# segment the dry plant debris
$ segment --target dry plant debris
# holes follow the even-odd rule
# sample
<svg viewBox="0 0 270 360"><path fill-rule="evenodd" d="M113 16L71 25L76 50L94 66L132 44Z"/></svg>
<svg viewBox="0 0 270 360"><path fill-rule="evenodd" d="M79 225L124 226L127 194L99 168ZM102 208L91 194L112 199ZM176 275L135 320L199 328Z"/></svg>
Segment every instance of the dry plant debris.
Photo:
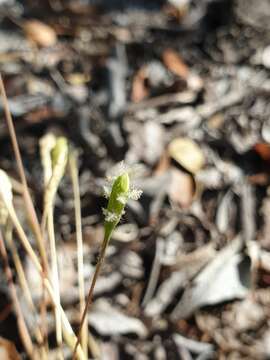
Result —
<svg viewBox="0 0 270 360"><path fill-rule="evenodd" d="M234 0L153 0L35 1L0 0L0 50L1 94L5 88L22 159L12 151L16 144L4 119L9 116L4 96L0 102L0 181L12 181L12 200L8 188L0 187L1 252L0 331L0 350L13 349L9 358L35 358L37 349L39 358L70 358L104 235L102 208L106 207L103 191L107 172L123 159L127 165L140 164L141 168L135 170L134 187L144 190L140 201L130 200L106 250L106 258L97 281L82 337L81 358L100 359L267 359L270 355L269 339L270 273L270 178L269 33L270 13L268 1ZM65 138L74 152L65 171L58 172L52 193L50 179L53 169L51 149L39 156L39 144L50 133L54 139ZM54 276L46 271L51 264L50 252L54 255ZM106 220L116 220L114 211L106 209ZM65 157L58 161L58 168L67 163ZM59 347L56 346L56 316Z"/></svg>

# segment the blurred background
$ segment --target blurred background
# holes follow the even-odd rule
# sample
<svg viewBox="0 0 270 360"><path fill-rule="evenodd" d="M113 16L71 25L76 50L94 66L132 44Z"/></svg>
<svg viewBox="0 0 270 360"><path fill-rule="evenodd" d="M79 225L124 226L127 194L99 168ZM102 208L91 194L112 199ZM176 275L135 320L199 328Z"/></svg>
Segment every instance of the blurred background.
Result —
<svg viewBox="0 0 270 360"><path fill-rule="evenodd" d="M30 190L39 218L43 208L43 181L38 140L48 132L64 135L79 152L79 168L85 266L84 270L85 286L89 288L103 235L103 217L101 208L107 205L102 193L106 172L121 160L129 165L140 164L140 170L135 171L133 183L144 192L139 201L130 201L123 219L113 236L95 292L94 303L88 317L90 331L94 338L98 356L101 360L248 359L266 359L270 357L270 217L270 104L270 0L232 0L48 0L38 1L0 0L0 68L8 98ZM79 323L74 206L70 178L65 176L60 187L55 206L55 228L57 242L62 305L75 329ZM1 102L0 107L0 167L10 175L15 185L14 203L22 223L27 230L25 209L21 194L21 186ZM9 339L24 357L5 275L0 272L0 347L7 348L3 339ZM18 247L32 295L37 304L40 298L40 279L18 241ZM23 312L30 330L34 321L18 286ZM53 326L49 325L51 358L56 358Z"/></svg>

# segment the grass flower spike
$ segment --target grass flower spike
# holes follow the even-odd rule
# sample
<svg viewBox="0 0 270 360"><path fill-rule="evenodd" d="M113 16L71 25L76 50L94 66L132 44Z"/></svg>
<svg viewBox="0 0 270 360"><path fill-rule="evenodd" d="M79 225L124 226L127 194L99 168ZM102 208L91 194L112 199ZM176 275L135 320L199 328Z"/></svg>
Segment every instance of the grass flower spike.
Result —
<svg viewBox="0 0 270 360"><path fill-rule="evenodd" d="M124 173L117 177L113 184L111 192L109 198L108 205L107 209L104 209L103 212L105 216L105 238L109 239L115 227L116 227L124 213L124 209L128 198L130 182L128 173Z"/></svg>
<svg viewBox="0 0 270 360"><path fill-rule="evenodd" d="M142 192L131 187L130 182L129 170L121 163L117 167L118 175L116 171L115 173L107 179L111 184L105 187L105 195L108 199L108 204L107 208L102 210L105 216L104 229L104 238L93 278L91 284L87 299L86 305L81 320L77 338L78 340L73 353L73 359L75 359L76 350L81 338L81 333L88 309L92 301L94 289L105 255L106 250L110 239L115 228L123 216L125 207L127 203L128 199L138 200Z"/></svg>
<svg viewBox="0 0 270 360"><path fill-rule="evenodd" d="M105 232L104 239L108 242L111 236L113 231L121 219L124 214L124 209L129 199L137 200L141 197L142 191L134 188L131 184L130 177L131 172L132 174L133 169L125 166L123 161L114 168L112 175L107 177L109 183L110 184L104 187L104 194L107 199L108 197L108 205L106 209L103 209L103 213L105 216L105 221L104 228Z"/></svg>
<svg viewBox="0 0 270 360"><path fill-rule="evenodd" d="M58 188L65 171L68 158L68 143L66 137L59 137L55 139L46 135L40 143L42 162L44 169L45 190L44 199L44 209L42 221L42 230L44 231L48 214L49 208L53 206L53 205Z"/></svg>

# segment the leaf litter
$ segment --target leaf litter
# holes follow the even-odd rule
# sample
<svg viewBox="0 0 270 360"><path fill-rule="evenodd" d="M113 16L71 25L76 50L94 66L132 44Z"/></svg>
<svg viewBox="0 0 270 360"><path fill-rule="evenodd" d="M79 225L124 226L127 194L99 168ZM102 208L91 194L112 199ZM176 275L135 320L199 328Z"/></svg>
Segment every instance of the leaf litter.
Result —
<svg viewBox="0 0 270 360"><path fill-rule="evenodd" d="M118 161L125 160L128 164L143 163L144 171L135 181L135 185L144 191L140 202L130 202L109 247L105 266L97 283L93 307L89 312L89 329L99 341L102 359L149 358L165 359L244 358L265 359L269 354L269 323L268 318L270 273L269 256L269 93L269 11L266 0L255 6L252 1L160 1L99 1L83 2L79 1L30 3L6 0L0 3L0 65L31 191L38 214L42 213L42 197L41 164L37 155L39 139L53 127L80 150L79 165L84 246L84 288L89 288L101 241L103 220L101 209L104 205L101 189L106 172ZM60 279L61 301L75 326L79 320L78 304L79 296L76 270L75 223L70 180L66 178L60 185L55 205L55 225ZM0 165L17 183L19 178L10 147L7 130L2 121L0 125ZM34 300L39 302L42 294L40 281L23 249L17 244ZM14 327L7 333L3 330L8 323L4 305L0 309L0 335L9 339L22 351L22 344ZM26 216L19 193L13 197L19 218L26 228ZM0 293L9 306L6 288Z"/></svg>

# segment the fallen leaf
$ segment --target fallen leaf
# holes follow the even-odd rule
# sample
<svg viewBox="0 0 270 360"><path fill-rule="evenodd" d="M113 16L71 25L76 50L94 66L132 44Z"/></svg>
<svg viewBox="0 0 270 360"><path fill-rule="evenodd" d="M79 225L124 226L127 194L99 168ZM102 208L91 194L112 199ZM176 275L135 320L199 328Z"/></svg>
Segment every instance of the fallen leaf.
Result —
<svg viewBox="0 0 270 360"><path fill-rule="evenodd" d="M187 14L189 10L189 0L185 0L187 1L181 1L181 3L179 4L175 3L175 1L171 1L164 6L164 12L169 16L174 18L178 21L181 22L183 19Z"/></svg>
<svg viewBox="0 0 270 360"><path fill-rule="evenodd" d="M265 143L258 143L254 145L254 149L255 151L262 159L263 160L269 164L270 164L270 145Z"/></svg>
<svg viewBox="0 0 270 360"><path fill-rule="evenodd" d="M137 253L132 251L130 251L123 253L123 254L120 258L120 264L121 262L120 269L121 272L125 278L127 277L135 279L140 279L143 277L144 273L143 263L141 258Z"/></svg>
<svg viewBox="0 0 270 360"><path fill-rule="evenodd" d="M181 318L186 318L193 314L201 306L217 304L226 301L232 300L236 298L240 299L245 298L250 288L251 274L251 264L248 257L244 257L240 252L243 244L241 238L237 238L219 252L216 256L199 274L194 280L192 286L187 287L179 303L178 303L171 316L173 320Z"/></svg>
<svg viewBox="0 0 270 360"><path fill-rule="evenodd" d="M0 337L0 359L3 360L20 360L21 358L17 351L15 346L12 342Z"/></svg>
<svg viewBox="0 0 270 360"><path fill-rule="evenodd" d="M141 159L148 164L153 165L158 161L164 150L165 146L165 132L163 126L154 121L150 120L145 123L140 125L136 125L136 130L132 132L129 138L130 148L128 154L129 158L135 159L138 163Z"/></svg>
<svg viewBox="0 0 270 360"><path fill-rule="evenodd" d="M268 70L270 67L270 47L268 44L268 46L264 48L262 55L262 63Z"/></svg>
<svg viewBox="0 0 270 360"><path fill-rule="evenodd" d="M167 152L164 152L161 156L157 165L156 169L154 171L154 175L156 175L156 176L164 174L164 172L166 172L170 166L170 160L168 155Z"/></svg>
<svg viewBox="0 0 270 360"><path fill-rule="evenodd" d="M90 75L88 74L80 73L76 72L78 73L74 73L67 75L66 80L72 85L81 85L86 83L90 81L91 79Z"/></svg>
<svg viewBox="0 0 270 360"><path fill-rule="evenodd" d="M183 107L177 108L169 110L166 112L158 116L157 119L159 123L167 125L176 122L181 124L182 122L182 128L184 131L190 129L194 128L199 125L200 121L201 123L201 118L193 107L189 106L185 106Z"/></svg>
<svg viewBox="0 0 270 360"><path fill-rule="evenodd" d="M170 183L168 187L168 194L171 200L175 203L179 205L184 208L186 208L190 206L192 202L194 196L195 190L195 183L193 177L187 173L184 172L178 169L175 168L171 170L172 175Z"/></svg>
<svg viewBox="0 0 270 360"><path fill-rule="evenodd" d="M211 260L215 257L216 251L211 244L202 247L194 252L187 254L181 254L183 255L176 254L178 259L177 261L181 270L171 272L171 275L167 279L163 281L157 290L154 297L148 302L144 310L145 315L153 317L160 315L168 306L175 298L180 289L184 289L188 282ZM177 263L174 267L177 268ZM164 258L163 263L164 265Z"/></svg>
<svg viewBox="0 0 270 360"><path fill-rule="evenodd" d="M205 164L205 159L203 154L199 146L195 142L190 139L186 138L176 138L172 140L168 147L168 152L171 158L175 160L177 163L190 172L194 174L198 172Z"/></svg>
<svg viewBox="0 0 270 360"><path fill-rule="evenodd" d="M229 325L233 323L234 329L240 332L243 332L257 328L262 324L264 320L266 315L264 310L262 306L254 301L254 299L249 299L247 298L240 302L234 303L231 309L223 314L223 320Z"/></svg>
<svg viewBox="0 0 270 360"><path fill-rule="evenodd" d="M218 229L220 233L225 233L228 231L230 223L230 216L233 214L232 209L233 194L231 190L229 190L223 197L218 206L218 208L216 214L216 224Z"/></svg>
<svg viewBox="0 0 270 360"><path fill-rule="evenodd" d="M267 329L263 336L262 349L264 349L265 357L266 358L268 358L270 355L270 329Z"/></svg>
<svg viewBox="0 0 270 360"><path fill-rule="evenodd" d="M248 179L251 184L255 185L266 186L269 182L269 175L264 173L258 173L260 174L256 174L248 176Z"/></svg>
<svg viewBox="0 0 270 360"><path fill-rule="evenodd" d="M163 53L162 57L165 65L170 71L183 78L183 79L187 79L190 71L188 67L181 58L179 54L175 51L172 49L166 49Z"/></svg>
<svg viewBox="0 0 270 360"><path fill-rule="evenodd" d="M175 333L174 335L173 333L173 339L178 346L182 346L186 348L190 351L197 354L205 355L205 358L211 358L211 354L212 354L214 350L214 346L212 344L208 343L201 342L191 339L185 337L179 334Z"/></svg>
<svg viewBox="0 0 270 360"><path fill-rule="evenodd" d="M39 46L43 47L47 47L55 45L57 41L57 36L53 28L46 24L38 20L29 20L24 22L22 26L24 31L28 38L38 45Z"/></svg>
<svg viewBox="0 0 270 360"><path fill-rule="evenodd" d="M32 124L42 123L44 121L55 116L55 117L57 116L56 113L54 113L53 109L46 106L45 106L38 109L28 113L24 118L25 119L27 123Z"/></svg>
<svg viewBox="0 0 270 360"><path fill-rule="evenodd" d="M96 301L90 312L88 316L89 325L93 326L98 333L104 336L127 334L134 333L143 339L147 334L147 330L144 324L140 320L126 315L121 312L117 309L111 306L109 302L105 300L101 300Z"/></svg>
<svg viewBox="0 0 270 360"><path fill-rule="evenodd" d="M113 342L102 342L100 347L101 349L101 356L103 360L119 360L119 351L118 346L115 342L111 341Z"/></svg>
<svg viewBox="0 0 270 360"><path fill-rule="evenodd" d="M217 130L222 129L220 128L224 125L225 119L224 115L221 113L216 113L207 120L207 124L210 129Z"/></svg>
<svg viewBox="0 0 270 360"><path fill-rule="evenodd" d="M131 98L132 102L139 102L145 98L149 95L149 91L146 85L147 74L145 65L141 69L140 68L136 74L135 74L132 85Z"/></svg>
<svg viewBox="0 0 270 360"><path fill-rule="evenodd" d="M153 121L148 121L143 127L143 131L141 140L142 142L143 157L142 155L143 160L149 164L155 164L161 155L164 150L165 146L165 132L163 127L159 124Z"/></svg>
<svg viewBox="0 0 270 360"><path fill-rule="evenodd" d="M118 226L114 231L112 235L112 239L122 242L126 243L129 242L136 240L138 237L139 231L137 225L130 223L126 223L128 224L123 224Z"/></svg>
<svg viewBox="0 0 270 360"><path fill-rule="evenodd" d="M263 201L262 206L260 211L262 215L261 215L263 218L263 226L262 233L260 241L260 243L264 249L270 250L270 219L269 215L270 209L270 198L268 197L266 197ZM270 271L270 262L269 263L269 269L266 270ZM270 260L270 256L269 259Z"/></svg>

